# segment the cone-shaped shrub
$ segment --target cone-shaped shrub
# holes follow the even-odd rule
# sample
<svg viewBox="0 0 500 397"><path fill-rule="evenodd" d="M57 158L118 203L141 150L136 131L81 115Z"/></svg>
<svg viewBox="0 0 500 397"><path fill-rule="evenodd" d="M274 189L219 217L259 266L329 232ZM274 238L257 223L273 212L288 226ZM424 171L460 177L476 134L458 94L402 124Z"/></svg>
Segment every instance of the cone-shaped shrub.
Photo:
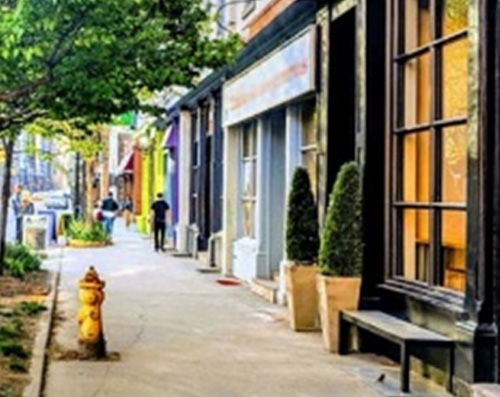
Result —
<svg viewBox="0 0 500 397"><path fill-rule="evenodd" d="M353 277L360 276L362 264L362 223L360 179L357 163L351 162L343 165L339 172L331 194L324 227L322 232L319 256L319 264L321 273L325 275Z"/></svg>
<svg viewBox="0 0 500 397"><path fill-rule="evenodd" d="M286 236L286 251L288 260L312 264L316 261L319 247L319 236L318 215L317 208L311 188L310 180L307 170L302 167L298 167L295 171L290 192L288 199Z"/></svg>

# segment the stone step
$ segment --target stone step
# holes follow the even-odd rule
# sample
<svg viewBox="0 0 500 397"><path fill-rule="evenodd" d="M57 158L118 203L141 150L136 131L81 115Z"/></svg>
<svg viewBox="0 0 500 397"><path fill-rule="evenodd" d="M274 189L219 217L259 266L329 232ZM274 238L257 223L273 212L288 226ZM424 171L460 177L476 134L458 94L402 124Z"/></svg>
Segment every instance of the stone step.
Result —
<svg viewBox="0 0 500 397"><path fill-rule="evenodd" d="M496 384L477 384L472 387L472 392L471 397L499 397L500 395L500 385Z"/></svg>
<svg viewBox="0 0 500 397"><path fill-rule="evenodd" d="M251 291L260 296L271 303L276 304L277 302L277 298L279 287L278 281L270 280L259 279L253 278L250 284Z"/></svg>

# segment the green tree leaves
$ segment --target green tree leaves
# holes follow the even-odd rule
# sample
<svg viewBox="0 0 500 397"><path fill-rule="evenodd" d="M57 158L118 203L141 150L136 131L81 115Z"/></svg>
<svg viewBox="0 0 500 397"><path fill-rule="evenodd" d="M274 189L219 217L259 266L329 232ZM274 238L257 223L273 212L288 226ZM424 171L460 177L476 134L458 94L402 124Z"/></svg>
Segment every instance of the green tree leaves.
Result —
<svg viewBox="0 0 500 397"><path fill-rule="evenodd" d="M237 36L224 40L210 40L206 31L211 16L198 0L3 0L0 19L0 132L15 112L28 113L37 109L53 119L85 118L90 122L107 122L113 115L136 109L140 105L139 94L144 88L153 92L172 85L190 86L202 69L218 67L228 62L241 45Z"/></svg>

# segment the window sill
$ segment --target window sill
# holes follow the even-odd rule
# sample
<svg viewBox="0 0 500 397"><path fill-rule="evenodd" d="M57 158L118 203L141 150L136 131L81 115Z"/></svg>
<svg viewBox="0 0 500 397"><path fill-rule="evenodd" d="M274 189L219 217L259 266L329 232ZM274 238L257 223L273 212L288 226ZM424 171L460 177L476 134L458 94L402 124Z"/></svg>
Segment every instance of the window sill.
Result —
<svg viewBox="0 0 500 397"><path fill-rule="evenodd" d="M467 321L469 317L464 307L464 295L454 291L439 287L430 287L422 283L399 279L391 279L379 286L382 289L411 297L413 300L425 303L454 315L458 319L462 321Z"/></svg>

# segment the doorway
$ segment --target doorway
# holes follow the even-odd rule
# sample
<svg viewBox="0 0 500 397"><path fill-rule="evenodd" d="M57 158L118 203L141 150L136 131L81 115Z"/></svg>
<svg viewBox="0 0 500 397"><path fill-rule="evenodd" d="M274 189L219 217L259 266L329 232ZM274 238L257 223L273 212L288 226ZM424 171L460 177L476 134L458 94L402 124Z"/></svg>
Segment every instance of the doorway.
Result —
<svg viewBox="0 0 500 397"><path fill-rule="evenodd" d="M327 162L328 164L327 177L328 194L333 186L338 172L343 164L355 159L355 100L356 88L355 84L356 52L356 8L354 7L331 22L330 36L329 102Z"/></svg>

